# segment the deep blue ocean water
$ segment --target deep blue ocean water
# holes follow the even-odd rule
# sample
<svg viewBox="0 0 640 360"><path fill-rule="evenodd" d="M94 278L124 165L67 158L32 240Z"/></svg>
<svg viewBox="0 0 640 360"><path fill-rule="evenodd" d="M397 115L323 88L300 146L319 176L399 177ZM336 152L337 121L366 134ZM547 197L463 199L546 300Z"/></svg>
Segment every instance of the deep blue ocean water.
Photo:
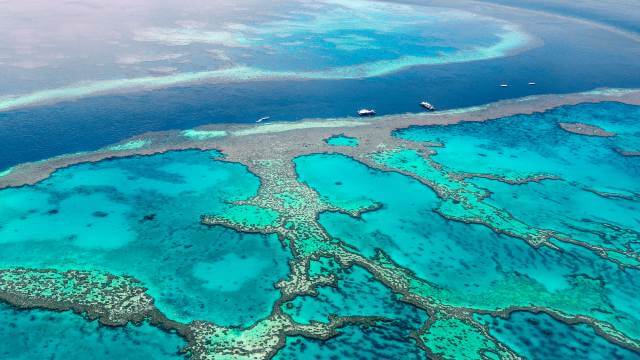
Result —
<svg viewBox="0 0 640 360"><path fill-rule="evenodd" d="M113 328L101 325L96 321L89 321L71 312L56 312L41 310L16 310L5 304L0 304L0 316L4 322L0 329L0 359L37 359L75 359L79 360L138 359L178 360L185 357L179 352L186 344L178 335L165 332L146 323L139 326L129 325L125 327Z"/></svg>
<svg viewBox="0 0 640 360"><path fill-rule="evenodd" d="M560 359L568 359L572 358L597 360L602 359L623 359L627 360L640 359L640 354L616 346L599 337L592 329L583 324L571 326L556 320L545 314L533 314L525 312L515 312L507 319L486 317L482 318L489 324L491 334L528 359L533 360Z"/></svg>

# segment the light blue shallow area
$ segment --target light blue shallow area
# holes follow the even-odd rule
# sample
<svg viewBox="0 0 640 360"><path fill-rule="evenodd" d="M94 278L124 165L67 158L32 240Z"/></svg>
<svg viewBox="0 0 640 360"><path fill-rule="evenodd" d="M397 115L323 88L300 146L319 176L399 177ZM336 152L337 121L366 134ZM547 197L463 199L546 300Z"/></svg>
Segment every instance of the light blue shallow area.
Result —
<svg viewBox="0 0 640 360"><path fill-rule="evenodd" d="M298 297L284 306L284 311L292 316L295 321L302 323L309 323L313 321L327 322L330 315L345 316L380 316L398 321L400 325L412 330L416 330L426 322L426 313L410 305L399 302L398 297L361 267L356 266L351 268L336 270L338 281L336 287L323 287L318 290L319 294L315 296Z"/></svg>
<svg viewBox="0 0 640 360"><path fill-rule="evenodd" d="M637 316L639 310L633 298L640 283L638 272L634 270L620 271L617 266L598 257L594 253L577 246L566 246L563 252L544 247L536 249L519 239L497 234L488 228L480 225L472 225L446 220L433 211L439 201L433 191L413 179L397 174L373 170L345 156L320 154L301 157L295 160L299 177L328 199L366 198L382 203L382 209L364 214L359 219L336 213L322 213L320 221L330 235L354 246L366 256L373 256L376 249L381 248L398 264L413 271L416 275L437 285L470 296L483 294L510 277L527 277L551 293L568 289L574 276L584 274L605 280L605 291L610 301L626 318L622 320L628 327Z"/></svg>
<svg viewBox="0 0 640 360"><path fill-rule="evenodd" d="M4 304L0 304L0 318L2 322L0 329L0 358L22 360L30 359L77 360L93 359L97 360L128 359L156 359L161 360L184 359L184 355L178 352L187 344L178 335L165 332L147 324L113 328L100 325L97 321L88 322L81 317L70 312L56 312L40 310L16 310Z"/></svg>
<svg viewBox="0 0 640 360"><path fill-rule="evenodd" d="M414 127L396 132L396 136L413 141L436 141L444 144L444 148L436 148L438 154L433 157L438 162L456 171L471 173L484 173L515 177L535 173L544 173L559 176L567 182L577 182L581 186L600 191L620 192L624 194L631 192L640 193L640 159L632 157L624 157L615 150L624 147L629 150L640 147L640 107L618 103L599 103L560 107L547 112L530 115L519 115L480 123L476 122L463 123L451 126ZM558 122L581 122L601 126L621 133L620 137L606 138L580 135L561 130Z"/></svg>
<svg viewBox="0 0 640 360"><path fill-rule="evenodd" d="M570 273L572 269L565 269L551 261L543 260L537 252L520 240L496 234L483 226L460 223L446 220L433 211L439 200L433 191L414 180L402 175L373 170L344 156L334 155L312 155L296 159L297 171L301 179L309 184L322 195L340 198L368 198L383 204L383 209L363 214L361 220L338 213L323 213L319 220L331 235L357 247L359 251L368 256L374 256L376 249L383 249L397 264L412 270L419 276L445 286L463 291L472 291L503 277L494 267L504 259L503 270L531 271L532 275L537 273L540 282L550 285L564 282L559 274ZM495 253L496 259L486 258L486 253ZM332 169L329 176L325 169ZM550 278L557 278L553 283Z"/></svg>
<svg viewBox="0 0 640 360"><path fill-rule="evenodd" d="M395 132L398 137L418 141L439 141L445 146L437 149L438 154L432 158L452 171L487 174L515 178L530 174L546 174L560 177L560 180L551 180L514 187L498 181L479 179L473 181L493 194L485 201L509 210L515 217L537 227L555 230L586 242L624 250L634 247L640 240L640 157L623 156L617 151L623 149L628 151L640 148L640 107L618 103L598 103L562 107L542 113L514 116L482 123L464 123L452 126L415 127ZM614 137L597 137L574 134L560 129L559 122L580 122L598 126L618 134Z"/></svg>
<svg viewBox="0 0 640 360"><path fill-rule="evenodd" d="M275 356L275 360L296 359L304 360L367 359L425 359L427 355L411 340L407 340L406 330L396 322L373 327L350 326L339 330L338 336L324 342L300 337L288 337L284 346Z"/></svg>
<svg viewBox="0 0 640 360"><path fill-rule="evenodd" d="M640 199L607 198L589 191L585 191L567 181L546 181L515 186L511 186L498 181L478 179L473 182L490 191L492 196L484 201L510 210L513 216L530 224L540 228L557 230L574 238L596 245L625 250L634 243L640 243Z"/></svg>
<svg viewBox="0 0 640 360"><path fill-rule="evenodd" d="M383 317L389 320L374 327L351 326L342 330L337 338L324 343L301 338L288 338L286 347L275 357L283 359L290 358L304 359L308 358L329 359L336 355L340 358L376 357L392 359L397 358L417 359L424 358L425 354L409 336L422 327L428 318L426 312L399 301L397 296L362 268L357 266L347 269L341 269L330 260L330 265L314 261L311 265L312 272L327 274L331 272L335 273L338 279L336 287L323 287L318 289L318 296L299 297L283 305L283 311L288 314L296 321L302 323L309 323L313 321L327 322L330 316L374 316Z"/></svg>
<svg viewBox="0 0 640 360"><path fill-rule="evenodd" d="M526 312L515 312L507 319L486 316L479 318L489 325L490 333L502 342L529 360L541 360L554 359L625 360L640 359L640 354L628 350L613 344L598 336L592 328L584 324L570 325L560 322L545 314L534 314Z"/></svg>
<svg viewBox="0 0 640 360"><path fill-rule="evenodd" d="M615 136L603 141L606 147L627 151L640 151L640 106L629 105L621 103L607 102L609 103L587 104L581 104L577 106L569 106L561 107L545 114L545 117L551 121L574 123L585 123L589 125L594 125L607 131L615 133Z"/></svg>
<svg viewBox="0 0 640 360"><path fill-rule="evenodd" d="M289 254L275 237L255 234L243 234L221 227L206 227L199 223L201 214L223 210L228 201L246 198L255 194L259 184L258 179L240 165L216 161L218 154L210 152L183 151L145 157L134 157L76 166L58 171L47 180L36 185L0 191L0 266L69 269L94 269L133 276L141 280L155 299L158 307L171 319L187 322L193 320L210 320L223 325L248 325L270 313L272 305L279 295L273 284L287 275Z"/></svg>

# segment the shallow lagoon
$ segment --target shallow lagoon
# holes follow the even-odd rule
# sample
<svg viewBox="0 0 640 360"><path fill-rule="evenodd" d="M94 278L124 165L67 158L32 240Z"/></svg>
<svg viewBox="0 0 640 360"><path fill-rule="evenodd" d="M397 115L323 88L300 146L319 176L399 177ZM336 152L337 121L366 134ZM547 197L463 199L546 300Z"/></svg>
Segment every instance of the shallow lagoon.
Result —
<svg viewBox="0 0 640 360"><path fill-rule="evenodd" d="M320 321L327 322L330 315L345 316L382 316L395 321L397 326L407 328L407 336L410 331L419 329L426 320L426 313L410 305L399 302L397 296L377 281L370 274L360 267L354 267L344 270L332 269L337 275L338 279L336 287L320 287L318 296L311 296L299 297L287 304L283 305L283 311L291 316L297 322L306 324L312 321Z"/></svg>
<svg viewBox="0 0 640 360"><path fill-rule="evenodd" d="M562 359L578 358L595 360L600 359L640 359L640 355L620 347L615 346L598 336L592 329L585 325L568 325L558 321L545 314L533 314L525 312L514 312L508 319L485 317L480 318L489 325L491 334L509 346L528 359L533 360L542 360L555 358Z"/></svg>
<svg viewBox="0 0 640 360"><path fill-rule="evenodd" d="M518 115L484 123L464 123L453 126L414 127L396 132L396 136L409 140L442 142L445 147L433 149L439 153L433 157L438 162L457 172L492 174L515 177L538 173L556 175L569 182L577 182L584 186L603 191L607 189L636 192L640 191L640 184L635 180L640 173L640 164L637 159L621 156L615 149L633 151L640 146L640 107L617 103L603 103L561 107L547 112L530 115ZM559 122L580 122L597 126L619 133L618 136L607 138L580 135L567 132L559 128ZM593 171L596 163L600 171Z"/></svg>
<svg viewBox="0 0 640 360"><path fill-rule="evenodd" d="M304 360L311 359L326 360L340 359L424 359L426 354L411 341L406 341L407 329L395 323L372 327L349 326L339 331L339 336L324 342L316 341L300 337L292 337L287 339L285 346L273 358L278 360L291 359L299 359Z"/></svg>
<svg viewBox="0 0 640 360"><path fill-rule="evenodd" d="M476 179L472 182L492 192L487 202L509 210L515 217L535 226L559 231L590 243L624 249L631 240L636 242L640 235L637 230L640 225L638 198L640 191L640 160L636 157L622 156L617 149L633 150L640 146L640 107L615 103L601 103L562 107L540 114L515 116L484 123L464 123L453 126L416 127L396 132L396 136L409 140L442 142L444 146L435 148L434 160L453 172L486 174L515 179L537 174L544 174L559 177L559 180L546 180L514 187L499 181ZM615 137L596 137L570 133L559 128L559 122L583 122L617 133Z"/></svg>
<svg viewBox="0 0 640 360"><path fill-rule="evenodd" d="M70 312L56 312L37 310L26 311L13 309L4 304L0 304L0 316L4 324L0 328L0 359L89 359L101 360L123 358L174 360L185 358L179 351L186 345L179 336L164 332L147 324L136 326L131 325L119 328L112 328L99 325L96 321L90 322Z"/></svg>
<svg viewBox="0 0 640 360"><path fill-rule="evenodd" d="M289 254L274 236L243 234L220 227L209 228L199 224L200 214L225 209L228 201L246 198L255 194L259 180L240 165L214 161L219 154L212 152L185 151L145 157L136 157L82 165L60 170L47 180L34 186L0 191L0 230L2 266L68 269L97 269L119 274L128 274L141 280L155 299L158 306L169 318L181 321L212 320L221 325L248 325L270 313L272 304L279 295L273 284L287 275ZM228 272L229 268L238 269L230 279Z"/></svg>
<svg viewBox="0 0 640 360"><path fill-rule="evenodd" d="M636 270L622 272L614 265L579 247L566 245L563 252L546 248L536 249L519 239L497 234L487 227L446 220L433 211L439 200L432 191L419 183L402 175L374 171L355 161L341 155L311 155L296 159L297 171L301 179L332 203L346 197L381 202L384 206L380 210L363 214L362 219L356 219L342 214L324 213L319 220L331 235L355 247L364 255L373 256L376 249L381 248L398 264L413 271L416 275L450 292L450 301L471 306L506 306L505 302L550 304L565 311L593 311L570 299L577 299L578 292L594 301L593 306L605 308L611 303L623 315L620 326L635 334L633 323L638 310L632 299L638 285ZM583 275L604 279L603 301L598 288L580 289L576 279ZM493 298L492 293L499 293L512 285L520 289L507 297ZM574 294L560 301L563 291ZM325 169L333 169L329 174Z"/></svg>

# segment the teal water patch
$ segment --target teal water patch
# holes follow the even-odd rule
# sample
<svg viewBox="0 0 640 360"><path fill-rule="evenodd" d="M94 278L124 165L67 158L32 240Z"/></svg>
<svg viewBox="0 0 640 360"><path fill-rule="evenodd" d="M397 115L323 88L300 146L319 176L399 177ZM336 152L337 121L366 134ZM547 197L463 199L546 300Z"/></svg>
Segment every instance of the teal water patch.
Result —
<svg viewBox="0 0 640 360"><path fill-rule="evenodd" d="M568 325L556 320L545 314L535 314L524 312L516 312L511 314L508 319L485 317L480 318L488 325L492 335L524 357L531 360L562 359L587 359L591 360L606 359L640 359L640 354L631 351L617 346L598 336L592 328L584 324Z"/></svg>
<svg viewBox="0 0 640 360"><path fill-rule="evenodd" d="M331 236L352 245L365 256L373 256L378 248L384 250L394 262L444 290L441 295L461 306L495 307L543 303L563 311L585 313L618 325L630 334L639 335L633 324L638 313L633 297L638 285L637 270L622 271L615 265L603 260L591 252L580 247L572 246L559 251L544 247L536 249L521 240L498 234L486 227L447 220L433 212L440 202L431 189L408 177L399 174L375 171L345 156L324 154L300 157L295 160L300 179L324 196L338 199L366 197L382 204L382 209L365 213L358 219L339 213L322 213L319 220ZM604 287L581 287L575 278L584 275L604 281ZM607 308L612 304L616 315L600 313L593 308ZM592 309L583 305L585 297L590 297Z"/></svg>
<svg viewBox="0 0 640 360"><path fill-rule="evenodd" d="M332 146L340 146L357 147L359 144L359 140L356 138L350 137L343 135L337 135L329 138L325 140L327 144L331 145Z"/></svg>
<svg viewBox="0 0 640 360"><path fill-rule="evenodd" d="M624 151L640 151L640 126L638 122L640 119L640 106L636 106L619 103L608 103L606 104L581 104L579 108L571 107L566 107L560 108L548 115L550 117L558 122L577 122L596 126L606 131L614 133L615 137L611 138L609 142L614 147Z"/></svg>
<svg viewBox="0 0 640 360"><path fill-rule="evenodd" d="M504 276L493 268L499 259L491 260L480 254L481 249L498 257L503 254L505 271L509 269L523 271L528 268L547 286L565 283L562 276L556 277L555 281L550 281L559 271L553 262L541 261L537 264L529 258L537 253L519 240L496 234L485 227L446 220L432 211L438 206L439 200L433 191L414 180L402 175L374 170L344 156L334 155L314 155L296 158L296 167L301 180L307 183L322 195L342 201L350 198L357 199L365 197L383 204L382 209L364 214L360 220L338 213L323 213L320 217L321 224L328 230L329 234L354 246L366 256L374 256L376 249L382 249L398 264L413 271L421 277L460 291L478 291ZM512 256L514 251L522 253L520 258ZM479 267L487 272L478 273ZM330 173L325 169L333 169ZM571 273L565 269L564 273Z"/></svg>
<svg viewBox="0 0 640 360"><path fill-rule="evenodd" d="M380 316L397 321L407 329L407 333L418 329L426 320L426 313L410 305L399 302L398 297L376 280L370 274L360 267L353 267L347 270L341 269L335 269L338 279L336 287L320 287L318 296L309 296L299 297L283 306L283 311L291 316L297 322L308 324L312 321L328 322L330 315L347 316Z"/></svg>
<svg viewBox="0 0 640 360"><path fill-rule="evenodd" d="M219 45L216 55L224 57L233 63L246 64L250 69L263 70L273 74L300 73L317 77L330 76L368 76L400 70L406 66L465 61L497 57L506 55L529 44L530 36L513 24L505 21L460 10L435 7L420 7L404 4L355 0L343 1L317 1L311 10L295 3L279 8L280 16L271 16L267 13L256 22L227 25L223 31L210 31L187 25L167 28L149 28L137 33L137 41L167 45L182 45L208 43Z"/></svg>
<svg viewBox="0 0 640 360"><path fill-rule="evenodd" d="M618 103L599 103L560 107L546 112L529 115L518 115L485 122L470 122L449 126L412 127L395 133L400 138L416 141L436 141L445 145L435 149L438 153L433 157L435 161L457 172L492 174L506 176L516 175L523 176L534 173L544 173L558 176L569 182L576 182L590 189L640 193L640 182L636 181L640 174L640 160L618 154L615 150L625 144L640 142L640 107ZM607 138L585 136L566 132L557 123L577 121L593 124L624 133L624 141L617 137Z"/></svg>
<svg viewBox="0 0 640 360"><path fill-rule="evenodd" d="M491 192L491 196L484 200L492 205L508 209L512 215L521 220L536 227L556 230L575 238L592 244L625 251L631 248L634 243L640 243L640 201L617 198L607 198L582 189L574 184L564 181L549 181L513 186L497 181L482 179L472 181L477 185Z"/></svg>
<svg viewBox="0 0 640 360"><path fill-rule="evenodd" d="M37 191L33 192L21 191L9 191L2 196L2 207L0 215L5 221L0 229L0 243L5 244L20 242L41 241L55 242L64 239L66 243L77 247L111 249L122 247L133 239L135 235L129 228L127 219L131 208L125 204L115 201L100 193L89 193L68 194L63 198L52 200L48 193Z"/></svg>
<svg viewBox="0 0 640 360"><path fill-rule="evenodd" d="M204 282L204 288L225 292L236 292L242 289L245 285L253 280L253 274L264 272L266 267L270 265L269 261L261 257L254 256L249 258L244 255L228 254L216 262L206 263L198 263L194 268L194 276ZM235 268L241 269L244 271L228 271Z"/></svg>
<svg viewBox="0 0 640 360"><path fill-rule="evenodd" d="M530 174L546 174L560 177L560 180L524 185L515 187L496 181L479 179L471 181L493 193L485 201L510 212L516 217L534 226L555 230L587 242L624 250L629 249L630 244L638 241L640 190L640 159L621 155L617 149L635 149L640 143L640 107L618 103L600 103L561 107L544 113L514 116L482 123L464 123L452 126L415 127L395 132L400 138L417 141L438 141L445 147L435 148L434 160L454 172L489 174L509 178L521 178ZM562 130L559 126L559 122L584 122L618 133L615 137L594 137L575 134Z"/></svg>
<svg viewBox="0 0 640 360"><path fill-rule="evenodd" d="M407 340L405 330L396 323L391 324L383 324L373 327L350 326L339 330L339 335L326 341L319 341L298 337L288 337L284 346L275 356L275 360L294 359L320 359L324 360L341 359L425 359L425 353L413 343L413 340Z"/></svg>
<svg viewBox="0 0 640 360"><path fill-rule="evenodd" d="M420 58L425 62L438 58L439 62L447 62L469 48L478 53L501 42L500 35L510 34L511 30L504 28L507 24L501 21L493 22L485 17L472 15L466 12L432 7L425 9L406 5L352 0L340 2L319 2L317 11L310 12L302 11L286 20L267 22L259 29L250 30L258 33L261 40L271 44L271 52L268 57L253 57L253 66L273 70L305 71L352 66L383 61L392 61L401 58ZM472 26L478 26L474 32L467 31ZM519 47L517 42L508 46Z"/></svg>
<svg viewBox="0 0 640 360"><path fill-rule="evenodd" d="M324 342L298 337L287 338L285 347L278 352L275 359L318 359L351 358L357 355L373 358L396 359L422 359L426 356L410 335L421 327L428 319L426 312L399 301L399 297L385 287L362 268L357 266L347 269L342 269L331 260L321 259L321 261L313 261L310 266L310 273L320 275L336 274L338 280L335 287L323 287L318 289L318 295L299 297L283 305L283 311L291 316L296 322L309 323L314 321L327 322L330 316L380 316L389 320L373 326L350 326L339 330L337 337Z"/></svg>
<svg viewBox="0 0 640 360"><path fill-rule="evenodd" d="M184 359L184 355L178 353L186 344L178 335L165 332L146 323L140 326L129 326L113 328L100 325L97 321L89 322L77 315L70 312L56 312L40 310L17 310L0 303L0 318L3 324L0 328L0 358L7 359L97 359L157 359L161 360Z"/></svg>
<svg viewBox="0 0 640 360"><path fill-rule="evenodd" d="M0 258L0 266L69 269L93 269L120 274L127 274L142 280L158 306L169 318L180 321L211 320L223 325L248 325L270 313L272 305L279 295L273 284L287 275L289 255L274 235L244 234L221 227L207 227L200 224L200 214L226 210L229 201L246 199L256 194L260 182L241 165L216 161L218 152L181 151L145 157L133 157L76 166L61 170L37 185L0 191ZM235 276L228 284L230 268Z"/></svg>

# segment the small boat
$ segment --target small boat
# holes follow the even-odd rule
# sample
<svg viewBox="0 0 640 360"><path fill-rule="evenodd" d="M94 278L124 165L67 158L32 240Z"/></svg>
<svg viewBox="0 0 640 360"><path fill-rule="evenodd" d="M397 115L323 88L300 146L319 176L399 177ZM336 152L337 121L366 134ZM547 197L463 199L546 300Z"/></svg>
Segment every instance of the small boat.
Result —
<svg viewBox="0 0 640 360"><path fill-rule="evenodd" d="M502 84L499 86L505 88L509 86L508 84Z"/></svg>
<svg viewBox="0 0 640 360"><path fill-rule="evenodd" d="M435 111L436 109L431 103L424 101L420 103L420 106L424 108L429 111Z"/></svg>
<svg viewBox="0 0 640 360"><path fill-rule="evenodd" d="M263 121L268 120L271 118L267 116L268 117L263 117L257 120L256 123L259 123Z"/></svg>
<svg viewBox="0 0 640 360"><path fill-rule="evenodd" d="M362 117L373 116L377 115L376 114L375 110L371 109L362 109L358 111L358 115Z"/></svg>
<svg viewBox="0 0 640 360"><path fill-rule="evenodd" d="M528 85L532 86L536 85L536 82L529 82Z"/></svg>

